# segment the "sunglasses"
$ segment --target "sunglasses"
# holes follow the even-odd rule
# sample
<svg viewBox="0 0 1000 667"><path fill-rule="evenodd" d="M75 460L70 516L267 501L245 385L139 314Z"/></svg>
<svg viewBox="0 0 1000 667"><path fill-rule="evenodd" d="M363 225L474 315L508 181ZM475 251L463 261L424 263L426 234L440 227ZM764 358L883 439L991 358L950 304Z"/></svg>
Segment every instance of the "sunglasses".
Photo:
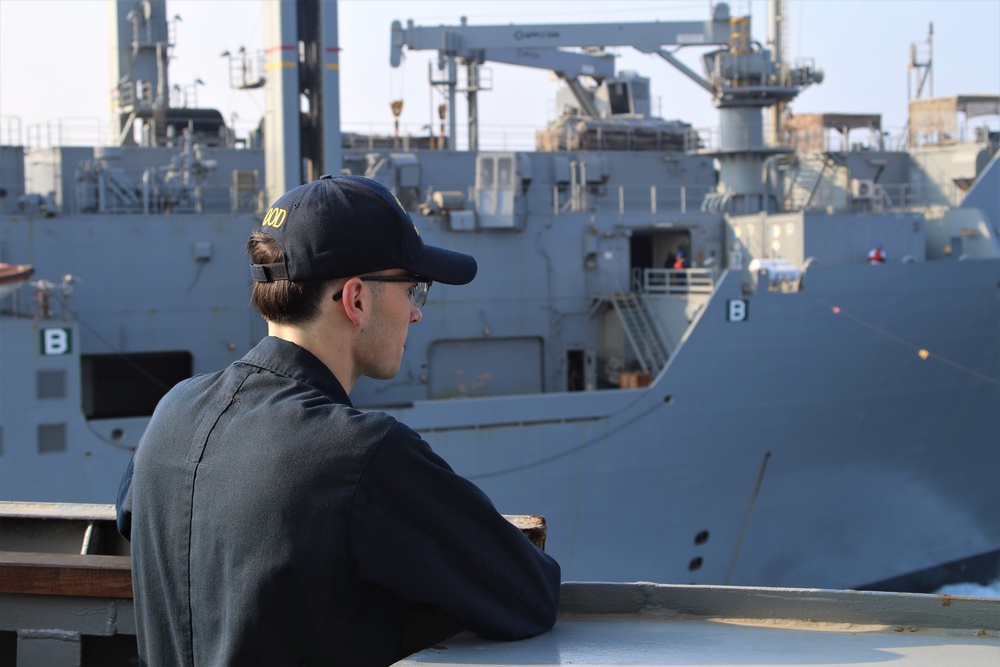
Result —
<svg viewBox="0 0 1000 667"><path fill-rule="evenodd" d="M407 293L410 299L416 307L421 308L425 305L432 282L429 278L413 274L397 276L359 276L359 279L363 281L398 283L405 283L410 282L414 283L409 289ZM332 299L335 301L341 300L343 293L342 289L333 295Z"/></svg>

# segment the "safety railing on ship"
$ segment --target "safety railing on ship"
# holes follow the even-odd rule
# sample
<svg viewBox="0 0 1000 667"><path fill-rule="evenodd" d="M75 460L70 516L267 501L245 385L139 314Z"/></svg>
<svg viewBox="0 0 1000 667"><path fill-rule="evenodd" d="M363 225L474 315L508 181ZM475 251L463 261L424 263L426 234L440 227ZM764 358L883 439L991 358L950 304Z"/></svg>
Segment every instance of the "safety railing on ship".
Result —
<svg viewBox="0 0 1000 667"><path fill-rule="evenodd" d="M32 149L74 146L100 146L108 143L107 125L96 118L66 118L30 125L26 129L25 146Z"/></svg>
<svg viewBox="0 0 1000 667"><path fill-rule="evenodd" d="M257 213L261 206L260 195L260 184L255 180L242 180L229 185L186 186L148 182L137 185L127 182L117 181L106 173L99 181L78 184L74 203L65 212L72 213L143 214L161 214L232 213Z"/></svg>
<svg viewBox="0 0 1000 667"><path fill-rule="evenodd" d="M714 289L715 279L715 270L706 268L676 269L667 269L648 268L633 270L633 290L648 294L711 294Z"/></svg>
<svg viewBox="0 0 1000 667"><path fill-rule="evenodd" d="M870 211L875 213L890 210L906 210L936 205L956 206L961 202L962 192L952 183L929 180L924 184L898 183L875 184L870 194L864 198L852 197L849 210L856 212Z"/></svg>
<svg viewBox="0 0 1000 667"><path fill-rule="evenodd" d="M552 186L552 215L568 213L593 211L616 212L621 215L632 213L642 213L673 212L686 213L690 210L697 210L700 205L703 191L693 196L686 185L672 186L620 186L607 188L599 198L591 194L588 186L573 182L569 187Z"/></svg>
<svg viewBox="0 0 1000 667"><path fill-rule="evenodd" d="M11 146L22 146L22 127L21 118L14 116L0 116L0 145Z"/></svg>

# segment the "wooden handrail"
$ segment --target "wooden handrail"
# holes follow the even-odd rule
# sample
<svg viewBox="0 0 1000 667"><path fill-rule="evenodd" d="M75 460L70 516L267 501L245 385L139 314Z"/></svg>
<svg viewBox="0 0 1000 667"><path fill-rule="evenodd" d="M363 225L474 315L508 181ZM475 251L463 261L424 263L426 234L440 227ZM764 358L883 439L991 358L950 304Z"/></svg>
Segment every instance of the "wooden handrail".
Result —
<svg viewBox="0 0 1000 667"><path fill-rule="evenodd" d="M130 556L112 555L50 553L11 551L0 551L0 594L20 594L57 595L77 597L133 598ZM519 516L504 516L525 534L535 545L544 550L546 534L545 518L537 515Z"/></svg>
<svg viewBox="0 0 1000 667"><path fill-rule="evenodd" d="M132 598L131 565L129 556L89 555L0 551L0 593L11 593L112 598Z"/></svg>

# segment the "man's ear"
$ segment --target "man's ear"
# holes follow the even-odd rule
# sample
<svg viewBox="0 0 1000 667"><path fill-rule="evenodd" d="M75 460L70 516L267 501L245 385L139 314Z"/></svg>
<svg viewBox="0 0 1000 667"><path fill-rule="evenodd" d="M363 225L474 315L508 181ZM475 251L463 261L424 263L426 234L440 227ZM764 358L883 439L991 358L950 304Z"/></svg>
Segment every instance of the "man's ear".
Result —
<svg viewBox="0 0 1000 667"><path fill-rule="evenodd" d="M361 326L369 305L367 299L370 292L366 292L362 281L358 278L352 278L343 285L343 294L340 301L349 320L357 326Z"/></svg>

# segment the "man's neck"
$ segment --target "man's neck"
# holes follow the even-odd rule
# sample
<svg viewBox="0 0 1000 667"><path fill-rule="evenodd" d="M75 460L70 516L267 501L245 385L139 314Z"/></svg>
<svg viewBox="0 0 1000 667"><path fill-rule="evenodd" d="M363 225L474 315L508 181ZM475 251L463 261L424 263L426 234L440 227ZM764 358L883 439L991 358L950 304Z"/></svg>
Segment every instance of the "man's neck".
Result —
<svg viewBox="0 0 1000 667"><path fill-rule="evenodd" d="M343 340L328 330L324 331L317 327L281 324L268 321L268 335L291 342L307 350L319 359L334 375L349 395L357 379L354 370L353 358L348 347Z"/></svg>

